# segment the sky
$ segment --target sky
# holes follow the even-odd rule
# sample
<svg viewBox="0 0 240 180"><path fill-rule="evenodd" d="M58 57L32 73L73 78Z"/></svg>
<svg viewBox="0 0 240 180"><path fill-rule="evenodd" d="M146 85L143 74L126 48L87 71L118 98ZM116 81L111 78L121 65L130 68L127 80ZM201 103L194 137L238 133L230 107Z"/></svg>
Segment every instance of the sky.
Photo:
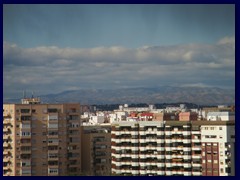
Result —
<svg viewBox="0 0 240 180"><path fill-rule="evenodd" d="M12 5L3 5L3 95L4 99L21 97L23 90L32 91L39 95L57 93L68 90L87 89L98 89L165 86L185 86L235 88L235 5L227 4L201 4L190 5L184 4L154 4L148 5L132 4L110 5L102 4L94 5L78 4L48 5L25 4Z"/></svg>

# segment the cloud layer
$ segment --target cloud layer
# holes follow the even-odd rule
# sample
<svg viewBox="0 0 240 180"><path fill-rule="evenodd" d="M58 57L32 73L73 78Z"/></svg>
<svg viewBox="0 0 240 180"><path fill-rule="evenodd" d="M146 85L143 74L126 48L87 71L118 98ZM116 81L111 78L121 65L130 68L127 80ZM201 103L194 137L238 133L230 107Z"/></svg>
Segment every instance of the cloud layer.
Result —
<svg viewBox="0 0 240 180"><path fill-rule="evenodd" d="M85 88L115 88L145 86L173 85L180 86L213 86L234 88L235 84L235 37L225 37L214 44L183 44L172 46L146 46L134 49L116 46L112 47L100 47L84 49L80 48L61 48L53 46L46 46L30 48L23 48L5 41L3 47L4 98L19 97L23 89L32 90L40 94L60 92L65 90L69 90Z"/></svg>

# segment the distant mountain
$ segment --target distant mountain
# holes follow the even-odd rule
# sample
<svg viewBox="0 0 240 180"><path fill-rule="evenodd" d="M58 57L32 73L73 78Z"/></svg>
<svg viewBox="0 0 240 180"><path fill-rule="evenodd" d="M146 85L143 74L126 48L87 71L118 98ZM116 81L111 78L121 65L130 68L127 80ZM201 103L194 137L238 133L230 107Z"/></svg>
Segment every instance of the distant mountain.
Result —
<svg viewBox="0 0 240 180"><path fill-rule="evenodd" d="M145 88L143 87L137 88L111 89L87 89L67 91L61 92L63 93L44 95L40 96L43 103L79 102L82 104L121 104L128 103L126 104L141 103L150 103L154 104L159 103L165 103L186 102L193 103L201 105L207 105L230 104L235 104L235 89L223 89L215 87L181 87L164 86L160 87ZM14 103L19 103L21 99L8 99L3 102Z"/></svg>

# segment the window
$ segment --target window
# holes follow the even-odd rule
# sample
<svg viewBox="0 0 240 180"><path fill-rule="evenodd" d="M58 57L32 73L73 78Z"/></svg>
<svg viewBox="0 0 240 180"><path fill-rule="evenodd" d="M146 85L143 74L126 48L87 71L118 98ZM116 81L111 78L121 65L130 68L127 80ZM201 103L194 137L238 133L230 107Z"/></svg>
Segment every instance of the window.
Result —
<svg viewBox="0 0 240 180"><path fill-rule="evenodd" d="M21 136L31 136L31 133L29 132L23 132L22 131Z"/></svg>
<svg viewBox="0 0 240 180"><path fill-rule="evenodd" d="M49 108L48 111L48 113L57 113L59 111L55 108Z"/></svg>
<svg viewBox="0 0 240 180"><path fill-rule="evenodd" d="M51 174L57 174L58 173L58 169L54 169L50 168L49 170L48 168L48 173Z"/></svg>
<svg viewBox="0 0 240 180"><path fill-rule="evenodd" d="M224 173L224 171L222 167L220 170L221 173Z"/></svg>
<svg viewBox="0 0 240 180"><path fill-rule="evenodd" d="M24 113L30 113L30 109L21 109L21 111L19 112Z"/></svg>
<svg viewBox="0 0 240 180"><path fill-rule="evenodd" d="M222 127L219 127L219 130L222 130Z"/></svg>

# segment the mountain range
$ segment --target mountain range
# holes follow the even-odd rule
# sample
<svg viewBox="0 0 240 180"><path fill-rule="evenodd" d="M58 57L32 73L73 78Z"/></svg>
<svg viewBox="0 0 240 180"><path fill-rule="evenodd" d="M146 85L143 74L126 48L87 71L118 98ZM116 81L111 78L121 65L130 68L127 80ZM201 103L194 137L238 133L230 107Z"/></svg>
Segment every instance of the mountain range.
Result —
<svg viewBox="0 0 240 180"><path fill-rule="evenodd" d="M51 103L74 102L79 102L82 104L116 104L147 103L151 104L160 103L165 103L186 102L193 103L201 105L217 105L221 104L230 105L235 104L235 89L224 89L216 87L181 87L165 86L160 87L147 87L130 88L114 89L85 89L66 91L60 93L43 95L40 96L42 103ZM20 103L20 98L18 99L12 99L4 100L5 103Z"/></svg>

